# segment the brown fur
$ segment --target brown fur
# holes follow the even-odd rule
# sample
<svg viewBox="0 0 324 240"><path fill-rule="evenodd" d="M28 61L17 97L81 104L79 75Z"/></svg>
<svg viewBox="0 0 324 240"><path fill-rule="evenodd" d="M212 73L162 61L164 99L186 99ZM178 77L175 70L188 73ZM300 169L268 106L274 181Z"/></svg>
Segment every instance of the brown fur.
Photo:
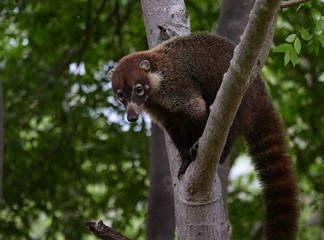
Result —
<svg viewBox="0 0 324 240"><path fill-rule="evenodd" d="M222 81L223 75L227 70L233 54L234 46L230 41L217 35L202 33L173 39L151 50L132 54L123 58L117 67L112 78L112 85L115 92L120 88L124 93L123 103L132 116L131 120L138 119L134 115L135 110L128 110L134 103L142 107L167 131L180 153L183 161L179 174L184 173L189 164L195 157L197 146L197 141L202 134L209 114L208 108L213 102ZM263 187L263 195L265 200L266 218L266 240L291 240L296 239L298 215L296 179L292 162L286 155L286 145L281 121L269 98L265 85L259 75L250 86L243 99L230 131L220 162L225 159L238 136L242 135L246 138L253 161ZM142 97L138 97L132 89L135 84L147 85L147 89ZM149 70L142 69L138 66L144 60L148 60L150 64Z"/></svg>

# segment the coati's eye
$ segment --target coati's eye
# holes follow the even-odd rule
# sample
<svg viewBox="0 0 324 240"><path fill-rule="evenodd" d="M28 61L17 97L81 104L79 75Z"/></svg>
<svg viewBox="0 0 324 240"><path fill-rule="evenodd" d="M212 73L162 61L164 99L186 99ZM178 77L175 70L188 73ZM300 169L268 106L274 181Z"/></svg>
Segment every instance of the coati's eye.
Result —
<svg viewBox="0 0 324 240"><path fill-rule="evenodd" d="M134 90L138 96L143 96L144 94L144 90L141 84L136 84Z"/></svg>
<svg viewBox="0 0 324 240"><path fill-rule="evenodd" d="M116 92L118 93L116 94L118 99L121 101L123 101L124 95L124 94L120 89Z"/></svg>

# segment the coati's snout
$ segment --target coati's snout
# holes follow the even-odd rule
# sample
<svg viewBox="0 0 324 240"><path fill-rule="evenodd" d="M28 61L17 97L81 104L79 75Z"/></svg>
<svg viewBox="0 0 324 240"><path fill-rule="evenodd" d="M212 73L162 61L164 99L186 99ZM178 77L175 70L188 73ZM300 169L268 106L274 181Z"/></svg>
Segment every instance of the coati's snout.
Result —
<svg viewBox="0 0 324 240"><path fill-rule="evenodd" d="M138 117L142 111L142 107L137 105L137 104L133 102L129 102L126 107L127 116L127 120L131 122L134 122L138 120Z"/></svg>
<svg viewBox="0 0 324 240"><path fill-rule="evenodd" d="M137 121L138 117L138 115L136 115L134 111L129 111L127 114L127 119L129 122L133 122Z"/></svg>

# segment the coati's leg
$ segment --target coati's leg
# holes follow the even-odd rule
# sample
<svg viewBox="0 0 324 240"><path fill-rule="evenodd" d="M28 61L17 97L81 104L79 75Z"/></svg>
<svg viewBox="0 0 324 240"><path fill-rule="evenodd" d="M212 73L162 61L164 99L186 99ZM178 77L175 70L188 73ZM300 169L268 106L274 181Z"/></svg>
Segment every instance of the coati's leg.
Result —
<svg viewBox="0 0 324 240"><path fill-rule="evenodd" d="M190 154L190 150L186 150L188 149L181 151L180 154L182 160L182 164L181 164L179 169L178 172L178 177L180 180L181 175L184 174L190 164L194 159L192 158Z"/></svg>
<svg viewBox="0 0 324 240"><path fill-rule="evenodd" d="M198 141L202 134L205 127L208 116L208 113L206 103L202 97L197 92L196 94L192 93L188 99L183 99L179 100L177 112L172 114L168 115L167 123L165 124L165 128L169 134L180 154L182 161L181 165L178 172L178 179L184 173L190 164L195 159L197 155L198 145Z"/></svg>
<svg viewBox="0 0 324 240"><path fill-rule="evenodd" d="M173 142L177 148L179 152L182 162L178 172L178 178L180 179L181 175L185 173L186 170L192 161L195 160L197 152L198 146L197 139L192 136L189 129L192 129L192 127L188 127L194 125L186 120L182 120L181 124L177 124L175 125L173 121L173 123L170 127L166 129Z"/></svg>
<svg viewBox="0 0 324 240"><path fill-rule="evenodd" d="M195 160L198 152L199 143L199 139L203 132L204 128L202 128L198 131L202 133L200 135L197 139L197 136L192 139L196 140L191 146L189 149L186 149L180 152L180 153L182 160L182 164L179 169L178 175L178 179L182 174L184 174L191 162ZM221 164L223 163L230 152L233 146L239 135L239 133L236 128L232 126L229 133L222 153L219 161ZM205 124L200 124L200 126L205 126Z"/></svg>
<svg viewBox="0 0 324 240"><path fill-rule="evenodd" d="M182 160L182 164L180 167L178 174L178 178L183 174L184 174L191 162L195 160L198 152L199 142L199 138L191 147L189 150L185 150L180 153ZM229 133L227 139L227 140L225 145L219 162L222 164L223 163L230 152L239 134L236 130L232 128Z"/></svg>
<svg viewBox="0 0 324 240"><path fill-rule="evenodd" d="M199 143L199 138L193 145L190 149L190 151L189 149L190 155L193 160L196 159L198 151Z"/></svg>
<svg viewBox="0 0 324 240"><path fill-rule="evenodd" d="M185 150L181 152L180 151L180 155L182 159L182 163L179 169L178 173L178 177L180 180L181 175L185 173L185 172L189 166L191 162L195 160L197 155L199 143L198 144L198 139L192 146L189 150Z"/></svg>
<svg viewBox="0 0 324 240"><path fill-rule="evenodd" d="M182 117L178 118L178 122L174 119L173 123L169 125L166 129L173 142L177 148L179 152L182 162L178 172L178 179L183 174L184 174L190 164L197 156L198 144L199 137L201 136L205 125L205 123L199 123L191 121L187 118Z"/></svg>

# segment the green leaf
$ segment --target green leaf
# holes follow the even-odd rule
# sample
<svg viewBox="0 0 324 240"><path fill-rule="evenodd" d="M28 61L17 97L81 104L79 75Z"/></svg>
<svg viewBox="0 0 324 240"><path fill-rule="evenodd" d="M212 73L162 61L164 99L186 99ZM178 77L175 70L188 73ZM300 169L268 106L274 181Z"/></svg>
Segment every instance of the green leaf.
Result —
<svg viewBox="0 0 324 240"><path fill-rule="evenodd" d="M313 39L308 43L310 53L315 52L316 55L318 55L319 51L319 41L317 41Z"/></svg>
<svg viewBox="0 0 324 240"><path fill-rule="evenodd" d="M301 36L304 40L309 41L311 39L312 39L313 36L309 33L307 29L303 28L300 30Z"/></svg>
<svg viewBox="0 0 324 240"><path fill-rule="evenodd" d="M276 52L288 52L292 47L292 45L287 43L283 43L285 44L281 44L272 51Z"/></svg>
<svg viewBox="0 0 324 240"><path fill-rule="evenodd" d="M284 62L285 66L288 64L291 58L291 51L287 51L285 54L284 58Z"/></svg>
<svg viewBox="0 0 324 240"><path fill-rule="evenodd" d="M317 12L313 10L313 11L310 12L312 17L314 21L319 21L320 17Z"/></svg>
<svg viewBox="0 0 324 240"><path fill-rule="evenodd" d="M322 31L322 32L319 39L321 43L322 47L324 47L324 31Z"/></svg>
<svg viewBox="0 0 324 240"><path fill-rule="evenodd" d="M287 42L292 42L296 39L297 35L296 34L293 34L289 35L286 39Z"/></svg>
<svg viewBox="0 0 324 240"><path fill-rule="evenodd" d="M297 60L298 58L297 53L295 49L291 49L291 53L290 58L293 65L295 68L296 62L297 64Z"/></svg>
<svg viewBox="0 0 324 240"><path fill-rule="evenodd" d="M317 31L322 32L324 29L324 22L323 18L320 18L320 20L316 22L316 27Z"/></svg>
<svg viewBox="0 0 324 240"><path fill-rule="evenodd" d="M297 54L299 54L301 49L301 42L299 38L297 36L294 42L294 49L296 50Z"/></svg>

